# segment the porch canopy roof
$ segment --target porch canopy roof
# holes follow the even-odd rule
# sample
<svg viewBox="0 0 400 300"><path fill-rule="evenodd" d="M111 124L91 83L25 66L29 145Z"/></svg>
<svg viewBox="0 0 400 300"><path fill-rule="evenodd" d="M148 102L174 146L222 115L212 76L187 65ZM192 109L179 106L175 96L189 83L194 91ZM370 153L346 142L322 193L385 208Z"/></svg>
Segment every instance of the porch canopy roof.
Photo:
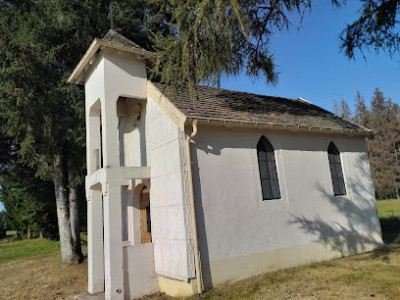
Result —
<svg viewBox="0 0 400 300"><path fill-rule="evenodd" d="M114 31L115 30L110 29L105 36L101 39L95 38L82 58L68 79L69 83L81 84L85 84L85 75L100 50L107 48L122 51L139 55L144 57L150 53L140 46Z"/></svg>

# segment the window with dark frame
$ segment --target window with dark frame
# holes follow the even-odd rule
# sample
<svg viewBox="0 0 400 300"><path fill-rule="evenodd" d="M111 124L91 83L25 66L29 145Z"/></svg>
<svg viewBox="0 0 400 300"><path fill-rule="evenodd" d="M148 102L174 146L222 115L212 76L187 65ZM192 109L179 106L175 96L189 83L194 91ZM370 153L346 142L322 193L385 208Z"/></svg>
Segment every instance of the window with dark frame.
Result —
<svg viewBox="0 0 400 300"><path fill-rule="evenodd" d="M340 152L332 141L329 145L328 150L328 157L330 168L332 182L334 195L336 196L341 195L346 195L346 190L345 185L342 168L340 156Z"/></svg>
<svg viewBox="0 0 400 300"><path fill-rule="evenodd" d="M257 145L257 151L259 168L260 178L262 190L263 200L267 200L280 199L281 197L278 177L277 174L276 164L274 152L274 149L269 141L262 135Z"/></svg>

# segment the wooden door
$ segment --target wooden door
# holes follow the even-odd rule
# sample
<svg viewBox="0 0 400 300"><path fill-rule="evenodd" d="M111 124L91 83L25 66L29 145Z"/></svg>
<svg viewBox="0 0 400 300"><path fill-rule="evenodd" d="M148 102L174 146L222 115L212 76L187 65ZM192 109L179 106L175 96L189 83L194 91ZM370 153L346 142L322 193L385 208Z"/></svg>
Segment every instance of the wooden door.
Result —
<svg viewBox="0 0 400 300"><path fill-rule="evenodd" d="M147 188L148 187L144 187L141 192L140 199L140 205L141 227L141 242L142 244L146 243L150 243L152 242L151 233L151 228L150 207L150 203L149 192Z"/></svg>

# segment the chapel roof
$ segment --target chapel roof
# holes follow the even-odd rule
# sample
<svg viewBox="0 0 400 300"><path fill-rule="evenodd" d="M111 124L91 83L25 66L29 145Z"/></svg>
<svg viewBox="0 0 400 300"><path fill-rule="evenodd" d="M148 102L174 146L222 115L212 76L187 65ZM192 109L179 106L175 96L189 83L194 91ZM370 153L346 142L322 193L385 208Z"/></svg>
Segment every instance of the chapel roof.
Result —
<svg viewBox="0 0 400 300"><path fill-rule="evenodd" d="M254 94L200 85L194 85L194 98L188 88L178 88L158 83L153 83L159 91L163 93L188 120L196 119L211 124L223 124L237 126L264 127L290 130L345 134L366 136L370 136L374 133L368 129L345 120L303 99L292 99ZM84 83L83 76L92 58L101 47L105 47L144 55L147 51L127 38L110 29L102 39L95 39L67 81L77 83Z"/></svg>
<svg viewBox="0 0 400 300"><path fill-rule="evenodd" d="M110 29L102 39L104 41L110 42L116 44L118 44L122 46L130 47L145 51L145 49L141 47L137 44L120 34L115 31L116 30Z"/></svg>
<svg viewBox="0 0 400 300"><path fill-rule="evenodd" d="M261 126L282 129L289 129L307 131L316 131L336 133L343 133L361 135L365 136L372 135L372 131L345 120L328 111L300 98L298 99L292 99L254 94L200 85L196 85L194 89L194 97L190 95L190 90L187 88L182 88L176 89L171 86L164 85L159 83L153 83L179 110L183 112L188 119L195 119L209 122L210 123L237 123L244 124L256 127Z"/></svg>

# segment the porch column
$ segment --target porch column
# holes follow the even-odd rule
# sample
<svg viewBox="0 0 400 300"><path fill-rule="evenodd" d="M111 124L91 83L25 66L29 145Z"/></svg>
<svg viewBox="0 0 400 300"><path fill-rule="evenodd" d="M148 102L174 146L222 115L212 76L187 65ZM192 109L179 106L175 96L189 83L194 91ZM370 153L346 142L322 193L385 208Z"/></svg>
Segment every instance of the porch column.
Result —
<svg viewBox="0 0 400 300"><path fill-rule="evenodd" d="M124 296L123 250L122 240L121 201L121 186L119 184L107 183L103 189L104 213L104 245L105 267L105 300L114 300L119 299L123 300Z"/></svg>
<svg viewBox="0 0 400 300"><path fill-rule="evenodd" d="M102 192L97 190L89 189L87 198L88 236L88 291L92 294L104 291L104 270L103 237L103 225Z"/></svg>

